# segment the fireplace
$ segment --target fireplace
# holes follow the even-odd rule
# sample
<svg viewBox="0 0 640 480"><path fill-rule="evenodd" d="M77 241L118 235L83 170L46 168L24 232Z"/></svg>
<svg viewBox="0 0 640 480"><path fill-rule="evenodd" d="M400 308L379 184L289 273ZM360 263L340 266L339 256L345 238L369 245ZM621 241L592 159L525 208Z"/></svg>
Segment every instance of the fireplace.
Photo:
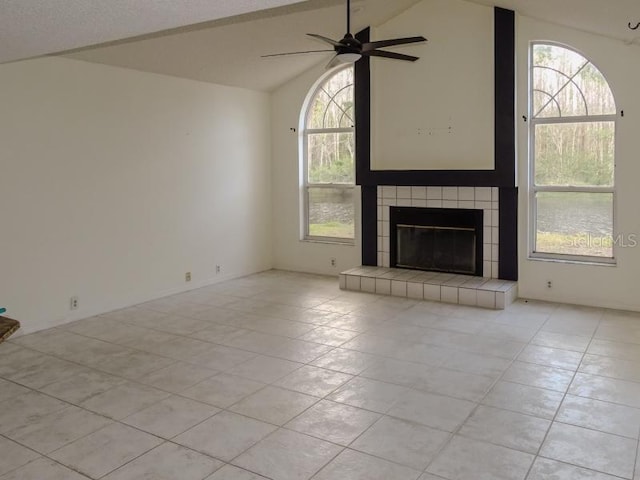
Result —
<svg viewBox="0 0 640 480"><path fill-rule="evenodd" d="M483 276L483 211L477 209L398 207L390 207L390 267Z"/></svg>

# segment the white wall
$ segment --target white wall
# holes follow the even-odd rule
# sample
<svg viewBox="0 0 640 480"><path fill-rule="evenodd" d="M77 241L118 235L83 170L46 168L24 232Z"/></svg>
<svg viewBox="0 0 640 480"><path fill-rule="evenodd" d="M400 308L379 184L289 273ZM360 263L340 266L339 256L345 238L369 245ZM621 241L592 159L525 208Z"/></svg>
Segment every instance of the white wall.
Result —
<svg viewBox="0 0 640 480"><path fill-rule="evenodd" d="M341 271L361 264L360 230L360 207L356 207L356 245L345 245L311 242L301 240L301 203L299 147L300 135L299 128L300 114L309 91L325 72L325 62L282 86L272 94L272 148L273 233L273 262L275 268L336 275ZM331 267L330 258L335 258L337 262L336 267ZM357 188L356 197L361 196Z"/></svg>
<svg viewBox="0 0 640 480"><path fill-rule="evenodd" d="M59 58L45 58L0 66L0 305L8 307L8 314L22 321L26 333L223 279L270 268L271 244L269 98L267 94ZM81 308L69 311L69 298L77 294ZM187 285L183 277L190 270L194 280ZM222 265L222 274L215 275L215 264Z"/></svg>
<svg viewBox="0 0 640 480"><path fill-rule="evenodd" d="M618 119L616 142L616 173L617 201L616 228L619 234L640 236L640 217L637 212L640 201L640 190L637 185L640 178L640 164L638 157L640 150L640 96L637 91L640 80L640 47L626 45L621 42L534 20L524 17L518 17L518 119L527 114L528 50L531 41L553 41L569 45L581 52L599 68L608 80L615 96L618 110L624 110L626 116ZM529 209L527 193L528 178L527 137L527 125L520 121L518 130L519 142L519 168L520 200L519 243L520 261L519 290L520 296L568 303L640 310L640 299L638 283L640 268L640 246L633 248L620 248L616 249L617 266L593 266L528 260L528 213ZM547 281L552 281L553 287L547 289Z"/></svg>
<svg viewBox="0 0 640 480"><path fill-rule="evenodd" d="M429 42L388 49L396 52L421 57L415 63L377 58L371 60L372 169L379 170L493 170L495 165L494 141L494 8L461 0L424 0L372 31L371 40L423 35Z"/></svg>

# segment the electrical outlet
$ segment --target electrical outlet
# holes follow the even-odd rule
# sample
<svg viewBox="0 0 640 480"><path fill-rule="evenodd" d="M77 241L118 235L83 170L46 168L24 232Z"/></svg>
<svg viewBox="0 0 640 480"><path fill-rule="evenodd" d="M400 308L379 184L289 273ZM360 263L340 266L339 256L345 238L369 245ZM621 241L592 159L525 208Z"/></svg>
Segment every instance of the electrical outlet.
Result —
<svg viewBox="0 0 640 480"><path fill-rule="evenodd" d="M220 265L216 265L215 267L215 271L216 275L221 273L221 267Z"/></svg>
<svg viewBox="0 0 640 480"><path fill-rule="evenodd" d="M547 286L550 290L553 287L552 282L553 281L547 281Z"/></svg>
<svg viewBox="0 0 640 480"><path fill-rule="evenodd" d="M79 307L79 300L77 296L74 296L70 298L70 310L77 310Z"/></svg>
<svg viewBox="0 0 640 480"><path fill-rule="evenodd" d="M190 282L192 278L191 277L191 272L186 272L185 275L185 280L186 282Z"/></svg>
<svg viewBox="0 0 640 480"><path fill-rule="evenodd" d="M337 263L336 258L332 258L334 257L330 258L330 263L332 267L336 267Z"/></svg>

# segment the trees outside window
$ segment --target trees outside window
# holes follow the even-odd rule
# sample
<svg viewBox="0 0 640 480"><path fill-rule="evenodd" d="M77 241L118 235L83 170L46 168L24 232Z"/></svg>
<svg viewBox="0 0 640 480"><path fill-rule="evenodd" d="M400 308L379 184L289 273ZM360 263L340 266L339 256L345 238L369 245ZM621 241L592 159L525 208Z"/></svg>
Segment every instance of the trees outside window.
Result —
<svg viewBox="0 0 640 480"><path fill-rule="evenodd" d="M354 196L355 174L355 121L354 98L354 71L352 65L333 72L316 88L305 107L303 135L303 159L304 235L306 239L349 243L353 243L355 235L355 200Z"/></svg>
<svg viewBox="0 0 640 480"><path fill-rule="evenodd" d="M531 49L530 109L530 153L531 257L552 258L580 261L614 262L615 147L616 109L614 97L604 76L590 61L576 51L556 44L534 43Z"/></svg>

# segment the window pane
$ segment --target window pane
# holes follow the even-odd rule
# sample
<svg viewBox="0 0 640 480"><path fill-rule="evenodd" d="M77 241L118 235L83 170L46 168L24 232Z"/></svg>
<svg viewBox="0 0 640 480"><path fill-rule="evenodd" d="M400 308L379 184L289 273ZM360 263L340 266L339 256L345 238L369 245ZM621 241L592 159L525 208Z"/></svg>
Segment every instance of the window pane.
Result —
<svg viewBox="0 0 640 480"><path fill-rule="evenodd" d="M328 79L319 89L309 109L306 128L311 129L344 128L350 128L355 125L354 118L354 109L353 68L346 68Z"/></svg>
<svg viewBox="0 0 640 480"><path fill-rule="evenodd" d="M337 133L308 134L308 183L315 183L355 184L355 168L354 164L355 150L355 136L353 132Z"/></svg>
<svg viewBox="0 0 640 480"><path fill-rule="evenodd" d="M586 123L548 124L535 126L535 184L547 186L613 186L614 178L614 138L615 126L614 122L590 122Z"/></svg>
<svg viewBox="0 0 640 480"><path fill-rule="evenodd" d="M616 114L615 100L606 80L600 71L583 56L569 49L553 45L536 44L533 48L533 110L534 118Z"/></svg>
<svg viewBox="0 0 640 480"><path fill-rule="evenodd" d="M537 213L536 252L613 258L613 193L564 193L539 192L536 197L537 205Z"/></svg>
<svg viewBox="0 0 640 480"><path fill-rule="evenodd" d="M309 235L313 236L352 239L355 237L354 215L354 188L336 188L308 187L308 201Z"/></svg>

